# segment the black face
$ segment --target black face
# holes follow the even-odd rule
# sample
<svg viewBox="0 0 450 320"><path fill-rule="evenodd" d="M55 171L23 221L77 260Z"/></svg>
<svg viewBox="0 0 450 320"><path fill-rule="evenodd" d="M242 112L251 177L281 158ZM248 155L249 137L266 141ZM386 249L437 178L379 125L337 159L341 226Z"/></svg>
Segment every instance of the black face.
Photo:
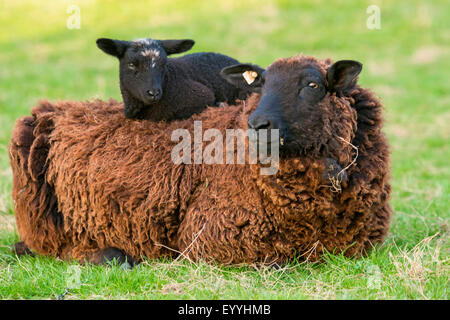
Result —
<svg viewBox="0 0 450 320"><path fill-rule="evenodd" d="M160 44L156 41L144 39L131 42L120 61L120 72L121 86L125 89L135 98L147 105L157 102L161 99L163 92L163 80L165 76L167 58L167 54Z"/></svg>
<svg viewBox="0 0 450 320"><path fill-rule="evenodd" d="M356 84L356 79L362 66L358 61L338 61L327 69L314 58L302 57L296 57L288 59L280 59L264 70L258 69L250 65L239 65L223 69L222 74L225 79L239 87L251 86L254 92L262 93L259 104L248 120L248 128L257 130L262 129L278 129L280 138L280 156L295 155L301 153L314 152L319 153L326 149L335 135L344 135L339 129L343 122L347 121L346 117L350 117L354 114L345 108L348 104L336 98ZM242 76L244 73L251 74L250 78Z"/></svg>
<svg viewBox="0 0 450 320"><path fill-rule="evenodd" d="M97 40L98 47L105 52L118 58L120 65L120 83L125 105L125 113L127 117L132 118L143 108L158 102L163 98L166 73L167 56L171 54L184 52L190 49L194 45L194 40L163 40L141 39L130 41L126 41L107 39L102 38Z"/></svg>

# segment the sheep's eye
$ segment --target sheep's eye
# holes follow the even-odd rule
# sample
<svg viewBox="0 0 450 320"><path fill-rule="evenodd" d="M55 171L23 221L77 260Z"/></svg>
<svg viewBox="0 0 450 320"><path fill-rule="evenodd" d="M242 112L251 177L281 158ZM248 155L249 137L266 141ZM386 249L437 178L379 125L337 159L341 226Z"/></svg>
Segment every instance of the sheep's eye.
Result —
<svg viewBox="0 0 450 320"><path fill-rule="evenodd" d="M307 85L310 87L315 89L318 88L318 84L314 82L311 82Z"/></svg>
<svg viewBox="0 0 450 320"><path fill-rule="evenodd" d="M134 63L129 63L128 66L130 69L134 70L136 67Z"/></svg>

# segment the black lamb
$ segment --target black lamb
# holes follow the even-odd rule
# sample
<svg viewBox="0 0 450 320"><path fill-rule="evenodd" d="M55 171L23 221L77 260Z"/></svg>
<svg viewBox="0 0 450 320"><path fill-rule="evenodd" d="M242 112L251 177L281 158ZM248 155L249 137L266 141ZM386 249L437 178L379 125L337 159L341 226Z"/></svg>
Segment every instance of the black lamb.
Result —
<svg viewBox="0 0 450 320"><path fill-rule="evenodd" d="M194 41L189 39L181 40L168 40L142 39L127 41L99 38L96 45L106 53L118 57L120 64L120 87L125 107L124 112L126 117L131 119L164 120L185 119L196 113L201 112L207 106L218 105L222 102L234 104L237 99L244 99L250 94L249 90L235 87L220 76L220 71L225 67L237 64L237 60L222 54L209 52L203 52L191 54L176 58L168 58L169 55L184 52L192 48Z"/></svg>

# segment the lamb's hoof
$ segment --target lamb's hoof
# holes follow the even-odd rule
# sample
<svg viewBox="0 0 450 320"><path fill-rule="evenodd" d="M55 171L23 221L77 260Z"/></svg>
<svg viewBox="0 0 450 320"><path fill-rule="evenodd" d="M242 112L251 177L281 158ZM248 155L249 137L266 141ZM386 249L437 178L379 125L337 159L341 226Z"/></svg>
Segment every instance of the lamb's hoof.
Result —
<svg viewBox="0 0 450 320"><path fill-rule="evenodd" d="M12 245L11 249L12 253L18 256L28 255L30 256L34 256L34 253L26 246L24 242L20 241L22 242L17 242Z"/></svg>
<svg viewBox="0 0 450 320"><path fill-rule="evenodd" d="M131 270L137 263L133 258L126 254L122 251L113 247L109 247L111 248L106 248L99 251L93 255L89 262L96 264L104 264L108 265L115 264L120 265L123 269L127 270Z"/></svg>
<svg viewBox="0 0 450 320"><path fill-rule="evenodd" d="M223 108L227 107L227 104L224 102L216 102L215 105L216 107L220 107Z"/></svg>
<svg viewBox="0 0 450 320"><path fill-rule="evenodd" d="M326 158L325 161L325 169L322 178L326 184L330 184L336 189L340 190L342 184L344 184L347 182L348 178L346 171L342 168L336 160L331 158Z"/></svg>

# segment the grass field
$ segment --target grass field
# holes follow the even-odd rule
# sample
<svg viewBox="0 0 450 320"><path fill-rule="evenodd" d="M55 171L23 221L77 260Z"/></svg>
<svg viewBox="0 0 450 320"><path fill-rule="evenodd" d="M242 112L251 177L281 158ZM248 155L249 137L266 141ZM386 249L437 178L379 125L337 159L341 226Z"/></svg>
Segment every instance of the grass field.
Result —
<svg viewBox="0 0 450 320"><path fill-rule="evenodd" d="M0 299L53 299L75 284L65 297L69 299L172 299L176 298L199 299L449 299L450 137L450 11L448 0L426 1L312 1L302 4L298 1L281 0L277 1L200 0L106 1L69 0L63 1L0 0ZM386 131L392 146L392 205L395 211L390 234L385 244L363 259L355 260L329 254L322 264L292 263L278 270L258 266L224 267L202 263L195 265L185 261L147 261L131 271L125 271L118 267L84 266L44 257L16 257L10 253L10 245L18 239L11 196L12 174L9 165L7 146L15 119L29 113L30 108L41 98L62 99L120 98L117 61L98 50L94 40L99 37L129 39L146 37L163 38L192 38L197 41L192 51L218 51L243 61L268 66L275 58L291 56L299 52L324 58L360 60L365 65L359 82L364 86L372 88L385 103ZM369 30L366 25L368 5L377 4L381 10L381 29ZM68 29L65 24L71 13L66 11L73 3L80 7L81 29Z"/></svg>

